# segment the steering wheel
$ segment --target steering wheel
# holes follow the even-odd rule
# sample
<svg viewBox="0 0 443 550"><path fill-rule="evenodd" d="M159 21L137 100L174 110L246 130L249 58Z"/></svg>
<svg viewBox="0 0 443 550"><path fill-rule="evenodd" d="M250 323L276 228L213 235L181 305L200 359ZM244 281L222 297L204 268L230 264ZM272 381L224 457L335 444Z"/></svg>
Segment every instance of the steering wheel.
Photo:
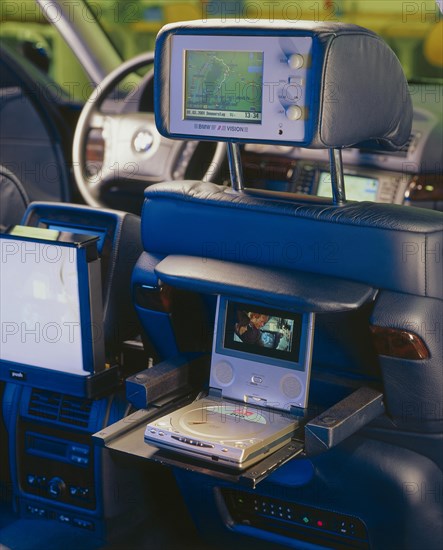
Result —
<svg viewBox="0 0 443 550"><path fill-rule="evenodd" d="M124 188L125 184L132 189L139 186L141 193L146 186L160 181L184 179L199 146L199 141L181 141L168 139L160 135L156 128L153 112L125 112L125 108L116 113L103 112L101 108L109 95L125 77L146 65L153 64L154 53L144 53L125 62L109 74L93 92L83 108L76 127L73 144L73 167L75 179L81 194L87 204L94 207L107 207L102 197L105 191L115 187ZM86 145L89 134L94 129L101 130L104 142L103 165L97 170L91 170L91 162L87 166ZM196 176L205 181L211 181L216 177L226 153L225 144L217 143L210 157L205 159L203 173ZM141 84L146 91L153 78L153 69L144 78ZM123 102L124 108L130 101L139 102L138 94L130 93Z"/></svg>

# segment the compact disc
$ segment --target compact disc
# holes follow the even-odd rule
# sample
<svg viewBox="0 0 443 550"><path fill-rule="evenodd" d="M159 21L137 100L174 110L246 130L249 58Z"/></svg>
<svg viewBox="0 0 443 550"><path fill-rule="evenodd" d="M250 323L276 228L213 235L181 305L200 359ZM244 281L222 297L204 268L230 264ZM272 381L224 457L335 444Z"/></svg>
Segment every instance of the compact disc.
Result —
<svg viewBox="0 0 443 550"><path fill-rule="evenodd" d="M243 440L257 437L268 427L268 422L264 415L258 410L252 407L241 404L220 403L211 405L207 404L200 404L186 411L179 417L178 422L180 431L207 439L224 440Z"/></svg>

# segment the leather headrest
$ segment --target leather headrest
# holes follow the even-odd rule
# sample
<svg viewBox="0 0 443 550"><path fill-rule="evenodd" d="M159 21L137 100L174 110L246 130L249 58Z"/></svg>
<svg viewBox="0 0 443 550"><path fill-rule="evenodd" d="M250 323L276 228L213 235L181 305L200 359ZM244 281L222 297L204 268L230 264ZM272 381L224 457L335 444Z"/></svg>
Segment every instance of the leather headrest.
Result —
<svg viewBox="0 0 443 550"><path fill-rule="evenodd" d="M196 138L223 141L284 143L312 148L338 148L352 146L362 142L375 142L379 145L395 149L404 145L409 138L412 121L412 106L405 77L401 66L395 54L381 38L371 31L355 25L342 23L301 21L293 23L283 21L249 24L228 20L218 23L210 20L185 22L165 26L157 36L155 68L155 110L158 129L165 136L174 138ZM230 37L229 41L223 42L234 48L237 37L255 37L255 50L263 49L266 64L266 38L276 37L281 41L292 42L296 47L302 37L312 37L312 46L309 56L309 65L306 71L306 86L303 90L304 121L305 127L300 136L286 132L284 138L280 138L270 132L262 139L254 136L258 125L250 125L249 131L235 136L216 132L212 130L198 135L198 123L191 126L197 130L186 135L170 126L171 105L178 102L170 97L172 74L178 70L171 65L171 56L174 40L176 36L201 37L207 36L207 50L224 49L213 45L215 40L222 44L220 37ZM272 64L281 63L281 59L274 58ZM184 110L184 104L180 106L182 116ZM285 56L283 47L280 58ZM267 101L263 92L263 101Z"/></svg>

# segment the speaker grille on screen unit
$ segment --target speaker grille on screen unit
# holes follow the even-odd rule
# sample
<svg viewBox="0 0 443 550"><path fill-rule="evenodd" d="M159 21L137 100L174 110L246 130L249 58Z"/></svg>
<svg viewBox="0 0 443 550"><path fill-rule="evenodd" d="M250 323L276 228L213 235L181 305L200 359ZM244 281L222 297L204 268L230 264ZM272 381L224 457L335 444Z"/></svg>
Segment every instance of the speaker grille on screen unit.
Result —
<svg viewBox="0 0 443 550"><path fill-rule="evenodd" d="M227 385L231 383L234 377L234 371L232 367L229 363L225 361L220 361L222 362L217 363L214 371L214 375L216 382L222 385Z"/></svg>
<svg viewBox="0 0 443 550"><path fill-rule="evenodd" d="M291 398L295 398L299 396L302 391L303 387L301 382L300 382L299 378L294 375L287 375L282 378L281 383L281 387L282 391L286 397Z"/></svg>

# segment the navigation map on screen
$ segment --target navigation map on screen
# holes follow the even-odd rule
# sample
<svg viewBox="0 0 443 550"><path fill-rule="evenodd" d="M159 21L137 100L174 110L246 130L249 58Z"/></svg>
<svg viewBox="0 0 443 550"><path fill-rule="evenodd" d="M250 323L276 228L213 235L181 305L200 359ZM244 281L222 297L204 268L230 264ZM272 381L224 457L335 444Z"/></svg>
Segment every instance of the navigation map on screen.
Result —
<svg viewBox="0 0 443 550"><path fill-rule="evenodd" d="M350 200L361 201L375 201L379 183L377 179L369 177L355 176L356 175L345 174L344 178L347 198ZM319 180L317 195L323 197L332 197L331 177L329 172L321 172Z"/></svg>
<svg viewBox="0 0 443 550"><path fill-rule="evenodd" d="M262 120L263 52L211 51L187 50L185 64L185 96L184 117L188 119L221 120L228 122L247 122L260 124Z"/></svg>

